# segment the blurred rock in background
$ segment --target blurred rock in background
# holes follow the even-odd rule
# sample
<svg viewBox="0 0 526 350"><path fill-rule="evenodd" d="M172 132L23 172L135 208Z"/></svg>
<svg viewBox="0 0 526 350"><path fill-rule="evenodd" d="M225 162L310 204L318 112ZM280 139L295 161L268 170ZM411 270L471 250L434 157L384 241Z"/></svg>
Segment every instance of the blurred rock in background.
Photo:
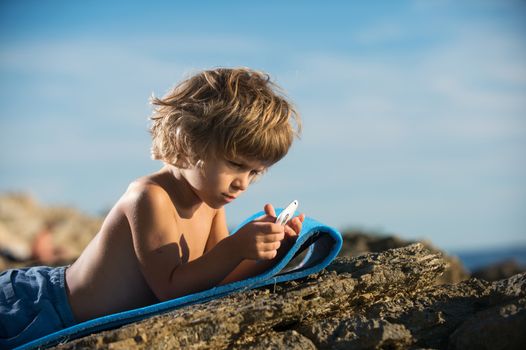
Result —
<svg viewBox="0 0 526 350"><path fill-rule="evenodd" d="M339 256L345 257L361 255L370 252L382 252L390 249L403 247L416 242L404 240L394 235L382 235L375 233L365 232L361 230L347 230L342 232L344 242L341 250ZM424 241L422 243L429 251L440 253L447 264L446 270L436 281L437 284L454 284L465 280L469 278L469 274L457 257L448 255L443 251L435 247L430 242Z"/></svg>
<svg viewBox="0 0 526 350"><path fill-rule="evenodd" d="M474 270L471 275L473 277L489 281L496 281L504 279L509 277L526 271L526 266L522 265L515 259L510 259L499 262Z"/></svg>
<svg viewBox="0 0 526 350"><path fill-rule="evenodd" d="M0 194L0 270L15 267L41 265L57 266L70 263L76 259L91 239L98 231L102 223L102 218L88 216L72 208L59 206L42 206L29 195L20 193Z"/></svg>

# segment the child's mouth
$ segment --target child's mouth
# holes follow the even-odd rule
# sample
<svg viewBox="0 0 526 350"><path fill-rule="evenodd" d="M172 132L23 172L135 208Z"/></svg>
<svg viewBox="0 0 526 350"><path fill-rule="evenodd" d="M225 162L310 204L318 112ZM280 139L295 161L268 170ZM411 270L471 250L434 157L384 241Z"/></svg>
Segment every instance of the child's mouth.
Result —
<svg viewBox="0 0 526 350"><path fill-rule="evenodd" d="M223 194L223 195L228 203L229 202L230 202L236 199L236 197L228 195L224 193Z"/></svg>

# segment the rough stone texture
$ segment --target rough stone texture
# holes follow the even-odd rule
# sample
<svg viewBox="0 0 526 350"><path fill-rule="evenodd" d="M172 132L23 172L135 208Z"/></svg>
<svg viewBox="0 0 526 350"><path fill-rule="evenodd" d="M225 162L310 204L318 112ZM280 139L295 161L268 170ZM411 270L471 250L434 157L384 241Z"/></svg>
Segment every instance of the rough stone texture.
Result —
<svg viewBox="0 0 526 350"><path fill-rule="evenodd" d="M311 340L295 331L296 330L285 330L287 331L280 332L270 331L256 337L251 341L239 346L232 347L237 350L254 349L281 349L304 350L315 350L316 347Z"/></svg>
<svg viewBox="0 0 526 350"><path fill-rule="evenodd" d="M380 252L391 249L407 246L416 242L402 239L395 235L389 235L385 236L375 233L353 230L349 230L342 233L344 239L342 248L339 254L342 257L352 257L371 252ZM457 256L446 255L429 242L423 240L421 243L432 252L438 253L442 253L442 257L447 263L446 268L442 274L436 279L434 283L439 284L454 284L465 280L469 278L469 274ZM506 277L513 275L509 273Z"/></svg>
<svg viewBox="0 0 526 350"><path fill-rule="evenodd" d="M495 306L477 313L470 317L457 328L450 337L450 344L452 349L503 349L524 348L526 344L526 298L521 298L517 302L507 303Z"/></svg>
<svg viewBox="0 0 526 350"><path fill-rule="evenodd" d="M393 324L385 320L375 319L368 319L364 316L360 315L355 315L347 318L340 318L336 317L302 326L301 331L315 342L319 349L357 349L380 348L401 349L409 347L413 342L411 334L403 325L397 324Z"/></svg>
<svg viewBox="0 0 526 350"><path fill-rule="evenodd" d="M526 328L525 316L526 274L517 275L509 279L493 283L472 279L457 284L439 285L434 283L447 266L440 254L428 251L422 244L414 244L406 247L349 258L338 258L325 271L302 280L273 285L261 289L241 292L205 303L176 310L119 328L91 335L56 346L57 349L176 349L180 348L197 349L317 349L384 349L431 348L436 349L492 348L523 349L525 342L522 331Z"/></svg>

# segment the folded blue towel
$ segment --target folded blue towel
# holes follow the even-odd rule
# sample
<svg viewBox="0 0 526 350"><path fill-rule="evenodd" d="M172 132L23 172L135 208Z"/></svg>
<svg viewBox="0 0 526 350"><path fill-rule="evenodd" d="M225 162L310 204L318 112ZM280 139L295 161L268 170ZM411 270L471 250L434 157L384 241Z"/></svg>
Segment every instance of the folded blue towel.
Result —
<svg viewBox="0 0 526 350"><path fill-rule="evenodd" d="M311 274L318 272L324 268L336 257L342 246L342 237L338 231L311 218L306 217L303 224L302 230L294 244L288 252L276 265L265 272L253 277L212 288L207 290L136 309L109 315L83 322L37 339L18 347L17 349L30 349L45 346L50 346L104 330L114 328L185 306L215 299L236 292L305 277ZM264 212L258 212L240 224L234 233L246 223L264 214ZM281 210L277 209L278 215Z"/></svg>

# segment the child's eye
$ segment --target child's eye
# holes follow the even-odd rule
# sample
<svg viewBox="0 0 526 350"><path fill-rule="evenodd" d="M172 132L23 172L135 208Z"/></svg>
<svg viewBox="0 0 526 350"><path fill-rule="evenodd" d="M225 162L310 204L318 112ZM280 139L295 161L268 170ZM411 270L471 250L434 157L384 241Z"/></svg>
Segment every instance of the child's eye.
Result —
<svg viewBox="0 0 526 350"><path fill-rule="evenodd" d="M256 171L254 170L250 172L250 178L249 176L250 182L251 184L257 182L261 177L262 171Z"/></svg>
<svg viewBox="0 0 526 350"><path fill-rule="evenodd" d="M241 169L245 166L242 164L231 161L229 161L229 164L233 167L237 169Z"/></svg>

